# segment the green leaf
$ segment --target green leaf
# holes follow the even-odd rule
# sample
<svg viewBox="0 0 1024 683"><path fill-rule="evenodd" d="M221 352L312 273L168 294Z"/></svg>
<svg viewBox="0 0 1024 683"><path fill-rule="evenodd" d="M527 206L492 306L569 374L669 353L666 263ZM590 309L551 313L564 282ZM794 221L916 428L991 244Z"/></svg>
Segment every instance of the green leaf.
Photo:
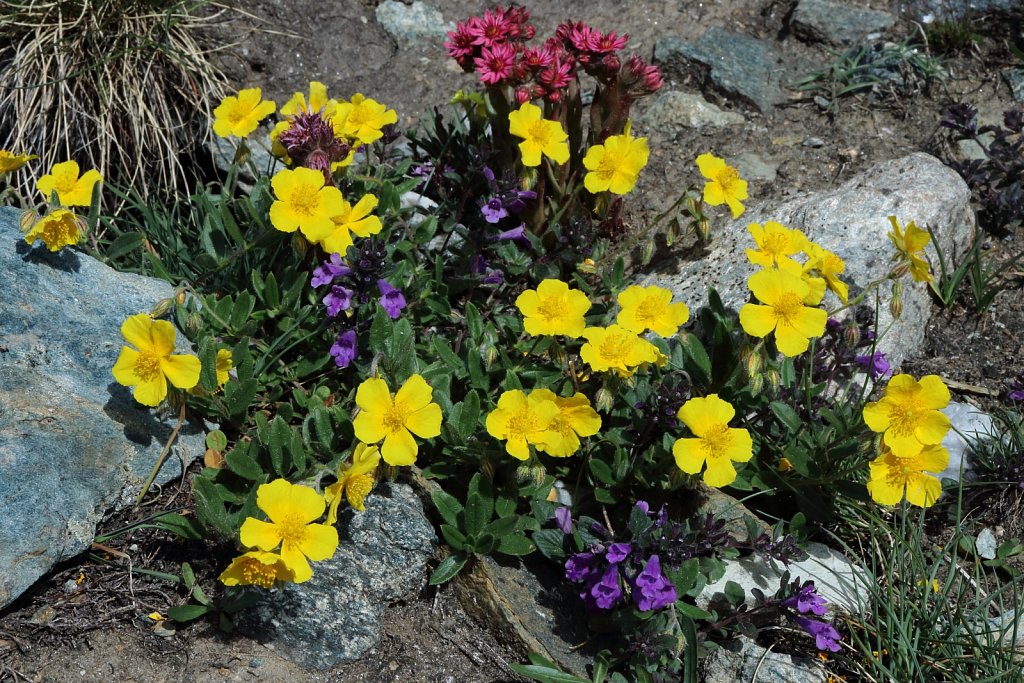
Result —
<svg viewBox="0 0 1024 683"><path fill-rule="evenodd" d="M393 322L382 307L378 307L373 319L370 330L370 348L373 353L389 353L393 337Z"/></svg>
<svg viewBox="0 0 1024 683"><path fill-rule="evenodd" d="M483 555L487 555L492 553L497 543L497 539L493 534L482 532L473 539L472 543L474 552Z"/></svg>
<svg viewBox="0 0 1024 683"><path fill-rule="evenodd" d="M701 373L701 381L705 384L709 382L712 376L712 370L711 361L703 345L696 336L688 332L684 332L680 337L680 346L686 353L689 358L692 362L692 367Z"/></svg>
<svg viewBox="0 0 1024 683"><path fill-rule="evenodd" d="M481 413L479 396L476 392L471 390L460 404L461 408L457 430L463 440L468 440L476 433Z"/></svg>
<svg viewBox="0 0 1024 683"><path fill-rule="evenodd" d="M518 516L507 516L492 521L483 528L484 532L492 534L499 538L512 533L517 527L519 520Z"/></svg>
<svg viewBox="0 0 1024 683"><path fill-rule="evenodd" d="M446 365L460 378L466 375L465 365L452 349L450 345L439 335L436 334L431 336L431 346L442 362Z"/></svg>
<svg viewBox="0 0 1024 683"><path fill-rule="evenodd" d="M283 478L289 469L290 459L286 459L286 451L290 443L291 432L287 424L281 417L277 415L271 424L269 436L266 443L274 472Z"/></svg>
<svg viewBox="0 0 1024 683"><path fill-rule="evenodd" d="M479 311L473 303L470 302L466 304L466 311L465 309L467 328L469 333L469 337L472 342L478 343L483 332L483 322L482 317Z"/></svg>
<svg viewBox="0 0 1024 683"><path fill-rule="evenodd" d="M791 435L796 435L801 431L803 423L798 413L790 405L777 401L772 401L770 405L771 410L779 420L787 429Z"/></svg>
<svg viewBox="0 0 1024 683"><path fill-rule="evenodd" d="M118 259L133 251L142 248L146 240L146 234L139 232L128 232L120 235L112 241L108 247L104 250L106 258L110 260Z"/></svg>
<svg viewBox="0 0 1024 683"><path fill-rule="evenodd" d="M547 558L556 561L561 561L566 557L566 553L564 549L564 543L566 536L559 529L546 529L532 533L532 540L538 550Z"/></svg>
<svg viewBox="0 0 1024 683"><path fill-rule="evenodd" d="M469 558L468 554L462 551L457 551L441 562L431 575L429 581L429 585L440 585L452 579L462 570Z"/></svg>
<svg viewBox="0 0 1024 683"><path fill-rule="evenodd" d="M517 673L528 678L544 683L590 683L590 682L559 670L553 666L544 666L535 664L525 665L510 663L509 667Z"/></svg>
<svg viewBox="0 0 1024 683"><path fill-rule="evenodd" d="M204 536L202 527L194 517L186 517L177 513L167 513L152 520L153 525L163 530L176 535L181 538L189 540L201 540Z"/></svg>
<svg viewBox="0 0 1024 683"><path fill-rule="evenodd" d="M201 362L200 385L207 392L212 393L216 391L217 387L216 364L216 343L212 337L205 337L200 345L199 354L199 358Z"/></svg>
<svg viewBox="0 0 1024 683"><path fill-rule="evenodd" d="M517 533L507 535L500 538L497 548L498 552L508 555L517 556L522 556L527 555L533 552L535 548L534 544L522 534Z"/></svg>
<svg viewBox="0 0 1024 683"><path fill-rule="evenodd" d="M678 613L692 619L709 621L714 618L711 613L685 602L680 601L676 603L676 609Z"/></svg>
<svg viewBox="0 0 1024 683"><path fill-rule="evenodd" d="M198 520L203 524L210 527L220 536L224 538L232 538L235 534L235 529L227 514L224 501L214 483L205 477L194 477L193 482L196 515Z"/></svg>
<svg viewBox="0 0 1024 683"><path fill-rule="evenodd" d="M485 499L480 493L473 492L468 496L465 508L465 527L467 534L471 537L475 536L482 532L484 528L490 520L493 513L493 501Z"/></svg>
<svg viewBox="0 0 1024 683"><path fill-rule="evenodd" d="M264 301L268 309L277 309L280 304L280 295L277 280L273 273L269 273L264 282L263 293Z"/></svg>
<svg viewBox="0 0 1024 683"><path fill-rule="evenodd" d="M731 580L726 582L723 592L726 598L733 607L738 607L744 603L746 595L742 586L736 582Z"/></svg>
<svg viewBox="0 0 1024 683"><path fill-rule="evenodd" d="M463 512L463 507L458 500L443 490L439 489L431 492L431 498L438 512L447 523L458 528L459 524L458 515Z"/></svg>
<svg viewBox="0 0 1024 683"><path fill-rule="evenodd" d="M167 617L179 623L184 623L192 621L209 613L215 609L211 606L198 604L187 604L172 607L168 609Z"/></svg>
<svg viewBox="0 0 1024 683"><path fill-rule="evenodd" d="M243 381L237 382L229 381L224 388L225 403L230 417L240 417L245 415L248 411L255 397L259 387L258 381L253 378L249 378Z"/></svg>
<svg viewBox="0 0 1024 683"><path fill-rule="evenodd" d="M596 501L606 504L614 504L618 501L616 499L609 490L601 487L595 487L594 492L594 497Z"/></svg>
<svg viewBox="0 0 1024 683"><path fill-rule="evenodd" d="M442 534L449 546L456 550L464 550L466 547L466 536L455 527L449 524L442 524L440 527Z"/></svg>
<svg viewBox="0 0 1024 683"><path fill-rule="evenodd" d="M608 464L597 458L591 458L588 463L590 471L598 482L608 485L613 485L615 482L611 468Z"/></svg>
<svg viewBox="0 0 1024 683"><path fill-rule="evenodd" d="M223 431L216 429L207 433L205 440L207 448L219 451L223 451L226 449L228 441L226 436Z"/></svg>
<svg viewBox="0 0 1024 683"><path fill-rule="evenodd" d="M247 480L261 483L265 481L265 473L258 463L249 455L250 445L241 444L224 455L224 459L227 466L232 472Z"/></svg>

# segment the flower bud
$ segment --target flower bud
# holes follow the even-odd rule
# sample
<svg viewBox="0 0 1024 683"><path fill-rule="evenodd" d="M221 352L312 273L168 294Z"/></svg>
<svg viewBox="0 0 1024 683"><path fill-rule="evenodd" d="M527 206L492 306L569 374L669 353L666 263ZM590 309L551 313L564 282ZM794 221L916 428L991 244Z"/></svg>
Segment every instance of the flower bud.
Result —
<svg viewBox="0 0 1024 683"><path fill-rule="evenodd" d="M176 290L174 300L179 305L184 305L186 298L186 290L182 287L180 287Z"/></svg>
<svg viewBox="0 0 1024 683"><path fill-rule="evenodd" d="M566 356L565 351L561 344L554 342L548 347L548 356L553 363L560 365L564 364Z"/></svg>
<svg viewBox="0 0 1024 683"><path fill-rule="evenodd" d="M761 374L755 374L750 376L748 385L749 385L752 395L756 396L760 394L764 385L764 376Z"/></svg>
<svg viewBox="0 0 1024 683"><path fill-rule="evenodd" d="M889 305L890 312L893 318L899 318L903 310L903 306L901 296L903 289L902 284L895 280L892 284L892 298Z"/></svg>
<svg viewBox="0 0 1024 683"><path fill-rule="evenodd" d="M293 235L292 242L297 253L301 256L305 256L310 246L308 241L297 231Z"/></svg>
<svg viewBox="0 0 1024 683"><path fill-rule="evenodd" d="M597 272L596 265L595 261L590 258L585 258L581 263L577 265L577 270L584 273L590 274L594 274Z"/></svg>
<svg viewBox="0 0 1024 683"><path fill-rule="evenodd" d="M907 262L902 262L893 268L891 275L892 279L900 279L908 273L911 265Z"/></svg>
<svg viewBox="0 0 1024 683"><path fill-rule="evenodd" d="M524 484L532 480L531 468L528 464L524 463L515 468L515 479L518 484Z"/></svg>
<svg viewBox="0 0 1024 683"><path fill-rule="evenodd" d="M611 392L606 387L602 387L595 393L595 407L598 412L609 412L612 408L614 404L614 398Z"/></svg>
<svg viewBox="0 0 1024 683"><path fill-rule="evenodd" d="M155 319L163 317L170 309L173 304L173 299L169 297L158 301L150 311L150 316Z"/></svg>
<svg viewBox="0 0 1024 683"><path fill-rule="evenodd" d="M859 343L861 336L860 327L855 320L850 319L844 326L843 333L845 341L850 348L855 348Z"/></svg>
<svg viewBox="0 0 1024 683"><path fill-rule="evenodd" d="M781 382L781 375L777 369L771 368L763 375L768 382L773 394L778 392Z"/></svg>
<svg viewBox="0 0 1024 683"><path fill-rule="evenodd" d="M483 359L485 365L485 369L489 371L498 358L498 350L494 345L490 345L484 350Z"/></svg>
<svg viewBox="0 0 1024 683"><path fill-rule="evenodd" d="M480 466L482 472L487 479L493 481L495 474L495 467L494 462L491 458L486 458L481 461Z"/></svg>
<svg viewBox="0 0 1024 683"><path fill-rule="evenodd" d="M202 328L202 318L198 312L192 312L187 317L186 326L190 335L196 335Z"/></svg>
<svg viewBox="0 0 1024 683"><path fill-rule="evenodd" d="M28 233L39 219L39 216L37 212L33 210L26 210L21 215L19 219L19 228L22 233Z"/></svg>
<svg viewBox="0 0 1024 683"><path fill-rule="evenodd" d="M747 377L751 379L759 375L763 366L763 360L761 352L762 346L760 344L744 351L744 363Z"/></svg>
<svg viewBox="0 0 1024 683"><path fill-rule="evenodd" d="M657 245L653 239L645 242L641 251L641 263L645 266L651 262Z"/></svg>

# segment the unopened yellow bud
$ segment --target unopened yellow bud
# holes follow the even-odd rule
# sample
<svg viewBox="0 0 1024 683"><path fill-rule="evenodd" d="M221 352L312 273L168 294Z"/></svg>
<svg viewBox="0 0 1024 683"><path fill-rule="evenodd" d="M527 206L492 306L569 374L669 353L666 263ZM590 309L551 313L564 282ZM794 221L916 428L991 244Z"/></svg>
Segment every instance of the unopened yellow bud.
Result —
<svg viewBox="0 0 1024 683"><path fill-rule="evenodd" d="M176 290L175 295L175 300L178 305L184 305L186 298L186 290L182 287Z"/></svg>
<svg viewBox="0 0 1024 683"><path fill-rule="evenodd" d="M489 370L497 360L499 354L497 348L491 344L484 350L483 359L486 369Z"/></svg>
<svg viewBox="0 0 1024 683"><path fill-rule="evenodd" d="M149 315L154 319L163 317L166 314L173 304L173 298L166 298L157 302L151 310Z"/></svg>
<svg viewBox="0 0 1024 683"><path fill-rule="evenodd" d="M641 252L641 264L646 265L650 263L655 253L656 245L654 240L649 240L643 244Z"/></svg>
<svg viewBox="0 0 1024 683"><path fill-rule="evenodd" d="M191 336L194 335L202 329L202 318L198 312L193 312L188 315L186 322L186 326Z"/></svg>
<svg viewBox="0 0 1024 683"><path fill-rule="evenodd" d="M901 315L903 310L903 306L901 298L895 296L890 302L889 306L890 312L893 318L898 319Z"/></svg>
<svg viewBox="0 0 1024 683"><path fill-rule="evenodd" d="M584 273L589 274L595 274L597 270L595 261L590 258L586 258L581 263L577 265L577 270Z"/></svg>
<svg viewBox="0 0 1024 683"><path fill-rule="evenodd" d="M768 382L773 394L778 392L781 382L781 376L778 370L772 368L763 374L763 376Z"/></svg>
<svg viewBox="0 0 1024 683"><path fill-rule="evenodd" d="M757 345L744 351L744 363L747 377L751 379L760 374L763 364L763 358L761 354L761 346Z"/></svg>
<svg viewBox="0 0 1024 683"><path fill-rule="evenodd" d="M310 246L309 242L297 231L293 235L292 239L293 245L297 253L301 256L305 256Z"/></svg>
<svg viewBox="0 0 1024 683"><path fill-rule="evenodd" d="M907 262L903 262L894 267L891 277L895 279L900 279L908 273L910 269L910 264Z"/></svg>
<svg viewBox="0 0 1024 683"><path fill-rule="evenodd" d="M33 210L26 210L20 215L19 222L19 228L22 233L28 233L39 219L39 216L37 212Z"/></svg>
<svg viewBox="0 0 1024 683"><path fill-rule="evenodd" d="M759 373L749 376L749 385L752 395L756 396L760 394L764 385L764 376Z"/></svg>

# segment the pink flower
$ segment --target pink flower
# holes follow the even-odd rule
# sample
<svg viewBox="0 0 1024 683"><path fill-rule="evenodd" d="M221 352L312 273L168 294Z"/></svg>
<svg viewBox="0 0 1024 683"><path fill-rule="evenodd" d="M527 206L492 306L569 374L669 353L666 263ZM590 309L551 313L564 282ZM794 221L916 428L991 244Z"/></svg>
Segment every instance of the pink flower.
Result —
<svg viewBox="0 0 1024 683"><path fill-rule="evenodd" d="M551 66L541 71L538 75L538 80L548 91L557 91L566 88L572 80L572 63L569 61L561 61L556 59Z"/></svg>
<svg viewBox="0 0 1024 683"><path fill-rule="evenodd" d="M503 43L488 47L483 47L481 57L477 57L474 61L482 82L489 85L496 85L507 79L512 75L516 60L516 49L512 45Z"/></svg>
<svg viewBox="0 0 1024 683"><path fill-rule="evenodd" d="M613 31L604 36L598 31L592 30L588 38L588 49L597 53L609 53L617 51L625 47L629 39L628 34L624 34L620 37Z"/></svg>
<svg viewBox="0 0 1024 683"><path fill-rule="evenodd" d="M528 23L530 15L529 11L525 7L510 6L505 11L505 20L509 39L519 39L527 41L533 38L535 34L535 30L533 26Z"/></svg>
<svg viewBox="0 0 1024 683"><path fill-rule="evenodd" d="M505 42L511 31L510 23L506 18L505 11L497 7L493 13L489 10L485 11L484 17L473 17L468 20L468 31L473 38L473 44L485 47L492 47Z"/></svg>
<svg viewBox="0 0 1024 683"><path fill-rule="evenodd" d="M552 50L546 45L540 48L528 48L523 51L522 58L522 64L529 69L539 71L551 66L555 60L555 56Z"/></svg>
<svg viewBox="0 0 1024 683"><path fill-rule="evenodd" d="M627 85L628 89L634 97L644 96L658 91L663 85L663 78L657 66L646 64L638 54L632 54L626 63L629 74Z"/></svg>
<svg viewBox="0 0 1024 683"><path fill-rule="evenodd" d="M457 61L464 69L471 70L472 64L472 60L475 55L476 51L473 41L473 35L469 33L468 26L463 22L458 22L456 26L456 31L448 32L448 36L449 40L444 43L444 47L448 50L448 54Z"/></svg>

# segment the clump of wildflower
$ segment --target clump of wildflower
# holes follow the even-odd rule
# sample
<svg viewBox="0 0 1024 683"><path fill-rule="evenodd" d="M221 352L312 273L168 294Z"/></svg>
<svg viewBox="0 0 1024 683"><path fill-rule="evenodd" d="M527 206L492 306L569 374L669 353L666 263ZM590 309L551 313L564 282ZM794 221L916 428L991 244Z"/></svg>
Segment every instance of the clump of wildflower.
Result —
<svg viewBox="0 0 1024 683"><path fill-rule="evenodd" d="M40 240L50 252L56 252L66 246L72 246L78 244L84 229L84 221L69 210L63 209L55 209L45 216L35 221L30 230L25 236L25 241L30 245Z"/></svg>
<svg viewBox="0 0 1024 683"><path fill-rule="evenodd" d="M213 112L215 118L213 126L214 133L220 137L233 137L245 138L254 131L262 120L276 111L276 103L269 100L263 101L261 88L252 88L240 90L236 96L227 96Z"/></svg>
<svg viewBox="0 0 1024 683"><path fill-rule="evenodd" d="M728 205L732 213L733 218L738 218L745 210L741 200L748 199L747 188L747 181L740 178L736 168L727 164L724 160L709 153L705 153L698 156L696 161L700 172L707 180L703 192L703 201L712 206L717 206L724 203Z"/></svg>
<svg viewBox="0 0 1024 683"><path fill-rule="evenodd" d="M116 381L123 386L133 387L133 396L141 404L154 407L160 404L167 395L169 382L177 388L188 390L198 385L202 364L197 357L189 354L173 354L177 333L170 321L154 320L147 314L138 314L128 318L122 325L121 332L126 341L137 348L123 347L112 369L112 373Z"/></svg>
<svg viewBox="0 0 1024 683"><path fill-rule="evenodd" d="M524 166L540 166L542 154L557 164L564 164L569 158L568 136L559 122L544 119L541 108L525 101L518 110L514 110L509 113L510 131L511 135L524 139L519 145Z"/></svg>
<svg viewBox="0 0 1024 683"><path fill-rule="evenodd" d="M547 389L541 388L532 391L530 395L554 403L559 411L555 418L549 425L549 429L557 434L559 438L550 438L545 442L537 444L538 449L555 457L567 457L577 452L581 446L580 438L597 434L601 428L601 418L591 406L589 399L583 394L578 392L571 397L562 397Z"/></svg>
<svg viewBox="0 0 1024 683"><path fill-rule="evenodd" d="M864 405L863 416L866 424L873 431L883 434L883 443L898 457L913 457L920 453L924 447L940 444L950 427L950 420L939 411L948 405L950 398L949 389L937 375L926 375L919 381L906 374L900 374L891 378L881 399Z"/></svg>
<svg viewBox="0 0 1024 683"><path fill-rule="evenodd" d="M24 166L28 161L38 158L37 155L33 155L21 153L17 153L4 149L0 149L0 175L12 172Z"/></svg>
<svg viewBox="0 0 1024 683"><path fill-rule="evenodd" d="M774 332L776 345L779 351L786 356L795 356L807 350L810 338L821 336L824 332L828 314L823 310L805 305L810 291L810 285L797 275L776 269L758 271L748 279L748 285L761 304L748 303L741 308L739 317L742 328L749 335L762 338Z"/></svg>
<svg viewBox="0 0 1024 683"><path fill-rule="evenodd" d="M496 408L487 415L485 425L488 434L497 439L506 441L506 453L519 460L527 460L530 454L529 445L546 449L549 445L554 449L558 449L563 434L552 426L561 418L560 407L543 392L534 391L528 397L522 390L510 390L502 393L498 400Z"/></svg>
<svg viewBox="0 0 1024 683"><path fill-rule="evenodd" d="M287 127L278 133L276 140L284 149L292 164L320 171L324 176L325 184L333 184L332 171L337 164L342 164L350 157L351 145L336 136L333 124L319 111L309 113L300 111L291 118Z"/></svg>
<svg viewBox="0 0 1024 683"><path fill-rule="evenodd" d="M369 446L360 442L354 447L351 463L341 463L338 468L336 483L326 488L324 493L328 506L327 525L336 524L338 510L343 496L352 508L361 512L365 509L364 504L365 498L374 487L376 469L381 459L379 449L375 446Z"/></svg>
<svg viewBox="0 0 1024 683"><path fill-rule="evenodd" d="M102 175L97 171L92 169L79 176L80 170L79 165L74 160L54 164L49 173L38 179L37 188L48 202L55 191L62 206L82 206L87 207L91 205L94 185L103 180Z"/></svg>
<svg viewBox="0 0 1024 683"><path fill-rule="evenodd" d="M681 438L675 442L672 449L677 466L687 474L698 474L706 466L703 477L704 482L710 486L719 487L729 485L735 481L737 474L732 462L748 462L753 456L752 440L747 429L728 427L729 422L735 417L735 410L731 404L719 398L716 393L706 397L689 399L679 410L678 419L689 428L696 438Z"/></svg>
<svg viewBox="0 0 1024 683"><path fill-rule="evenodd" d="M423 438L432 438L439 435L442 418L440 407L432 401L432 389L420 374L414 374L392 395L385 380L377 378L370 378L363 381L357 389L356 403L360 410L353 420L353 427L356 438L367 444L382 443L379 450L385 462L393 466L414 465L419 448L413 435Z"/></svg>
<svg viewBox="0 0 1024 683"><path fill-rule="evenodd" d="M930 283L933 279L928 262L924 256L924 249L931 240L931 236L928 232L917 227L914 221L907 223L905 229L901 228L896 216L889 216L889 221L893 229L888 235L897 250L894 259L907 265L912 278L916 282Z"/></svg>
<svg viewBox="0 0 1024 683"><path fill-rule="evenodd" d="M308 581L313 575L308 560L317 561L325 560L333 555L338 545L338 534L335 527L314 522L323 515L326 505L325 499L311 488L291 483L283 479L278 479L257 488L256 506L267 515L269 522L250 517L243 522L240 531L240 540L243 546L269 552L281 547L279 553L284 566L294 575L292 580L296 583Z"/></svg>
<svg viewBox="0 0 1024 683"><path fill-rule="evenodd" d="M639 173L648 162L649 152L646 138L634 138L630 133L630 122L627 121L623 134L610 136L601 144L592 145L583 159L583 165L588 171L584 178L584 184L587 190L592 193L607 191L620 195L627 194L635 188Z"/></svg>
<svg viewBox="0 0 1024 683"><path fill-rule="evenodd" d="M273 227L284 232L293 232L298 229L312 242L317 242L330 236L336 228L333 219L344 211L345 203L340 189L325 184L324 175L316 170L301 167L294 169L282 169L273 176L271 184L275 194L275 200L270 207L269 216Z"/></svg>
<svg viewBox="0 0 1024 683"><path fill-rule="evenodd" d="M524 317L524 329L528 335L562 335L575 339L582 335L586 326L584 316L591 306L591 302L582 291L570 288L565 282L553 279L544 279L535 290L526 290L517 297L515 304Z"/></svg>
<svg viewBox="0 0 1024 683"><path fill-rule="evenodd" d="M676 334L680 326L686 323L689 318L689 310L683 302L672 302L672 294L670 290L654 286L643 287L636 285L631 285L617 295L620 310L616 319L617 324L633 332L640 333L649 330L663 337L670 337Z"/></svg>
<svg viewBox="0 0 1024 683"><path fill-rule="evenodd" d="M289 570L281 556L275 553L256 550L247 552L233 560L229 566L219 575L218 580L226 586L253 585L265 589L269 589L279 582L295 582L295 574Z"/></svg>
<svg viewBox="0 0 1024 683"><path fill-rule="evenodd" d="M613 324L606 327L589 327L583 330L582 335L588 341L580 348L580 357L594 372L615 371L620 377L627 377L633 374L638 367L646 363L658 363L661 355L657 347L630 330L617 324Z"/></svg>
<svg viewBox="0 0 1024 683"><path fill-rule="evenodd" d="M897 505L905 496L909 504L921 507L931 507L941 495L942 487L939 478L930 474L941 472L949 465L949 451L940 445L926 445L916 454L904 457L896 456L890 448L884 448L881 454L869 464L869 478L867 484L868 491L874 501L882 505Z"/></svg>

